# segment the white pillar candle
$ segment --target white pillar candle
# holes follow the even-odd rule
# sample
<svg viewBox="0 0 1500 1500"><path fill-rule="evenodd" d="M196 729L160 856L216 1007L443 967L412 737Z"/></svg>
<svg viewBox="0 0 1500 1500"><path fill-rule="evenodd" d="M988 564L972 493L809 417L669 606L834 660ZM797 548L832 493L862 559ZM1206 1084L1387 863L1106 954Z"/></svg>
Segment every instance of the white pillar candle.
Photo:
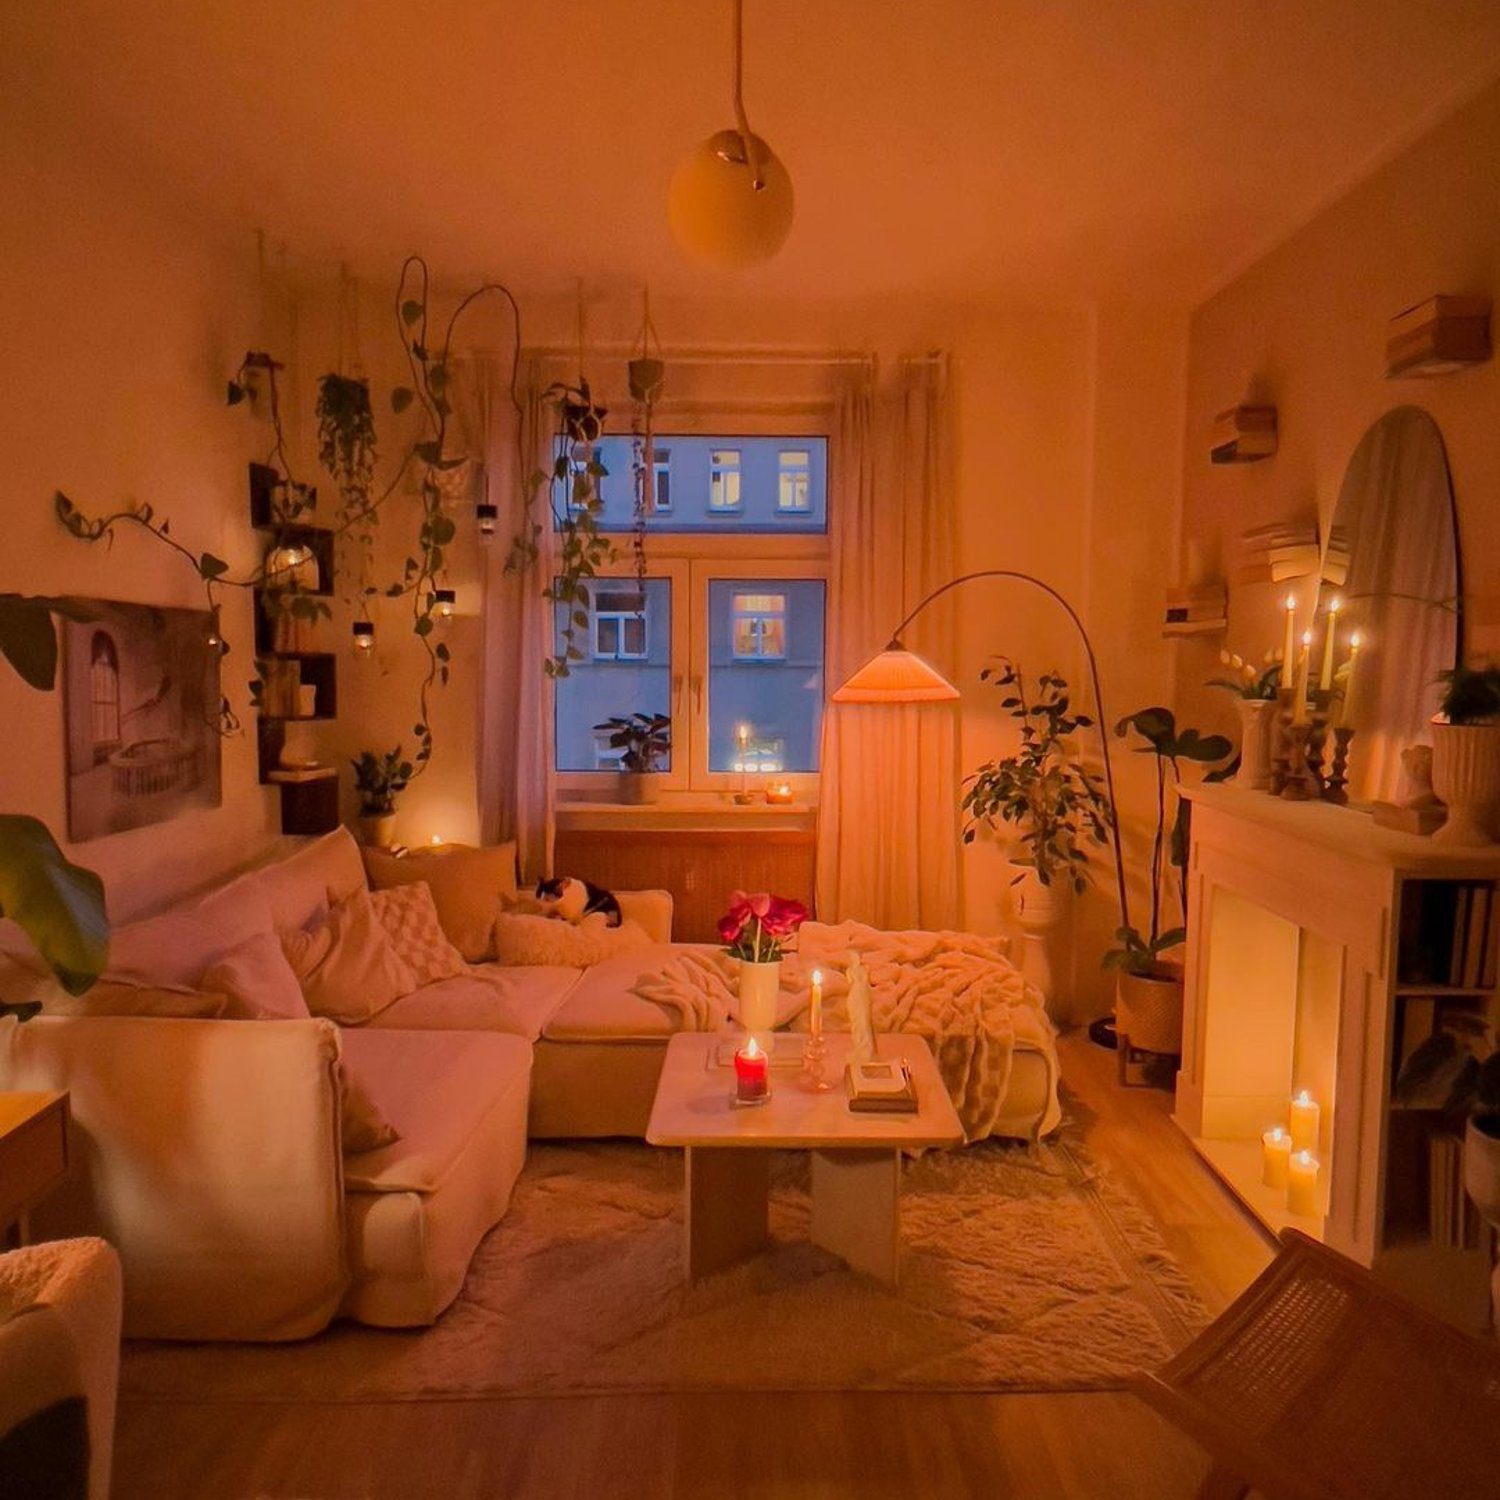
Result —
<svg viewBox="0 0 1500 1500"><path fill-rule="evenodd" d="M1293 683L1296 601L1294 595L1288 594L1285 603L1285 634L1280 681L1283 687L1291 687Z"/></svg>
<svg viewBox="0 0 1500 1500"><path fill-rule="evenodd" d="M815 1037L822 1035L822 1002L823 980L821 971L814 969L811 975L811 993L809 1026L810 1034Z"/></svg>
<svg viewBox="0 0 1500 1500"><path fill-rule="evenodd" d="M1283 1127L1279 1126L1262 1134L1262 1181L1265 1186L1278 1189L1285 1189L1288 1181L1288 1166L1291 1154L1291 1137Z"/></svg>
<svg viewBox="0 0 1500 1500"><path fill-rule="evenodd" d="M1342 602L1336 597L1331 600L1329 607L1319 683L1320 689L1325 692L1330 690L1333 682L1334 658L1337 617Z"/></svg>
<svg viewBox="0 0 1500 1500"><path fill-rule="evenodd" d="M1317 1192L1319 1161L1310 1151L1302 1150L1291 1155L1288 1165L1287 1190L1287 1206L1290 1213L1306 1216L1315 1216L1318 1212L1318 1197Z"/></svg>
<svg viewBox="0 0 1500 1500"><path fill-rule="evenodd" d="M1315 1151L1319 1150L1320 1106L1311 1097L1307 1090L1303 1088L1290 1102L1290 1137L1294 1151Z"/></svg>

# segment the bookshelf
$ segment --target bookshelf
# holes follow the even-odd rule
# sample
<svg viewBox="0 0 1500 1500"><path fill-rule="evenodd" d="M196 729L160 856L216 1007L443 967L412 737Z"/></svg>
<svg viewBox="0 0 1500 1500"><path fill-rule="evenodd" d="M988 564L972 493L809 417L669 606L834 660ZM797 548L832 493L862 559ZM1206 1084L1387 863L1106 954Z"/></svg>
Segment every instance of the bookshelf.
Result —
<svg viewBox="0 0 1500 1500"><path fill-rule="evenodd" d="M1500 939L1500 849L1448 851L1418 836L1379 829L1360 811L1316 802L1291 803L1229 785L1193 788L1183 1065L1178 1079L1175 1118L1209 1166L1269 1232L1295 1225L1370 1268L1391 1285L1463 1327L1488 1325L1492 1239L1462 1192L1462 1117L1448 1108L1459 1070L1495 1047L1500 1017L1497 944ZM1259 1134L1286 1119L1287 1101L1304 1088L1320 1103L1318 1213L1290 1214L1283 1194L1261 1185Z"/></svg>

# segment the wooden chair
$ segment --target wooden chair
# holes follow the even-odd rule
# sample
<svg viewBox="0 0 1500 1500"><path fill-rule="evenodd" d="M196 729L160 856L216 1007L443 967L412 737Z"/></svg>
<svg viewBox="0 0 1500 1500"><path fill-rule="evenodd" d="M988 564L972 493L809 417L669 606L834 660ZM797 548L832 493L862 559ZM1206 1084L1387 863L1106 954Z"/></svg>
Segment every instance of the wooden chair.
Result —
<svg viewBox="0 0 1500 1500"><path fill-rule="evenodd" d="M1137 1394L1210 1451L1214 1461L1199 1500L1240 1500L1252 1487L1270 1500L1473 1500L1500 1495L1500 1345L1460 1333L1377 1283L1366 1270L1297 1231L1286 1230L1278 1258L1221 1317L1160 1371L1135 1377Z"/></svg>

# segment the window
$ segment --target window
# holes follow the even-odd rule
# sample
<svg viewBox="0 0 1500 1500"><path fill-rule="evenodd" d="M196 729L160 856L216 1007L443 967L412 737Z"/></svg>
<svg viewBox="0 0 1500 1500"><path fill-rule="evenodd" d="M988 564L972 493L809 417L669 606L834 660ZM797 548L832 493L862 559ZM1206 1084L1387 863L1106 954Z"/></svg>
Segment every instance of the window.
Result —
<svg viewBox="0 0 1500 1500"><path fill-rule="evenodd" d="M810 456L807 450L783 450L778 456L778 511L783 512L807 512L810 504L810 483L811 475Z"/></svg>
<svg viewBox="0 0 1500 1500"><path fill-rule="evenodd" d="M670 450L658 447L653 451L651 511L656 514L669 513L672 509Z"/></svg>
<svg viewBox="0 0 1500 1500"><path fill-rule="evenodd" d="M732 596L730 613L731 625L732 655L736 660L782 658L786 656L785 631L786 595L779 593L737 593Z"/></svg>
<svg viewBox="0 0 1500 1500"><path fill-rule="evenodd" d="M716 449L711 452L710 463L709 508L712 512L739 511L741 503L741 482L740 451L736 449Z"/></svg>
<svg viewBox="0 0 1500 1500"><path fill-rule="evenodd" d="M596 591L591 612L592 634L592 654L595 660L637 661L647 659L648 628L643 595L634 590L605 592L601 589Z"/></svg>
<svg viewBox="0 0 1500 1500"><path fill-rule="evenodd" d="M806 427L799 431L671 433L652 455L658 506L647 518L645 599L638 594L629 546L616 539L617 561L588 583L587 624L579 623L575 642L584 655L554 687L556 767L564 797L613 797L600 775L617 766L619 754L594 727L612 717L663 712L671 718L672 751L660 785L666 794L763 792L771 780L790 782L796 796L815 798L824 693L828 439ZM600 527L622 534L632 526L638 439L608 434L597 445L608 475L601 483ZM570 616L560 605L555 613L560 637Z"/></svg>

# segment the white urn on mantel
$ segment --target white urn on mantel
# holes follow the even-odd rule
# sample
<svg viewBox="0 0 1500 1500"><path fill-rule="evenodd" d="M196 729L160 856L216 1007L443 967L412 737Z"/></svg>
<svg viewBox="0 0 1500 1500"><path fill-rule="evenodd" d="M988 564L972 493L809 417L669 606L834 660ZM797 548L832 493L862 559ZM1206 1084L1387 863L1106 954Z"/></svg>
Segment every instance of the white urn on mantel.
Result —
<svg viewBox="0 0 1500 1500"><path fill-rule="evenodd" d="M1055 882L1042 884L1034 865L1013 862L1012 907L1021 930L1023 943L1021 969L1024 978L1033 983L1046 999L1052 1000L1054 974L1051 953L1052 940L1067 911L1068 888Z"/></svg>
<svg viewBox="0 0 1500 1500"><path fill-rule="evenodd" d="M1269 790L1271 782L1272 737L1279 705L1273 700L1240 697L1234 701L1240 721L1240 766L1234 778L1235 784L1250 790L1263 791Z"/></svg>
<svg viewBox="0 0 1500 1500"><path fill-rule="evenodd" d="M1434 843L1460 847L1479 847L1494 844L1500 817L1500 723L1452 724L1437 716L1430 722L1433 735L1433 788L1448 810L1447 820L1432 836Z"/></svg>

